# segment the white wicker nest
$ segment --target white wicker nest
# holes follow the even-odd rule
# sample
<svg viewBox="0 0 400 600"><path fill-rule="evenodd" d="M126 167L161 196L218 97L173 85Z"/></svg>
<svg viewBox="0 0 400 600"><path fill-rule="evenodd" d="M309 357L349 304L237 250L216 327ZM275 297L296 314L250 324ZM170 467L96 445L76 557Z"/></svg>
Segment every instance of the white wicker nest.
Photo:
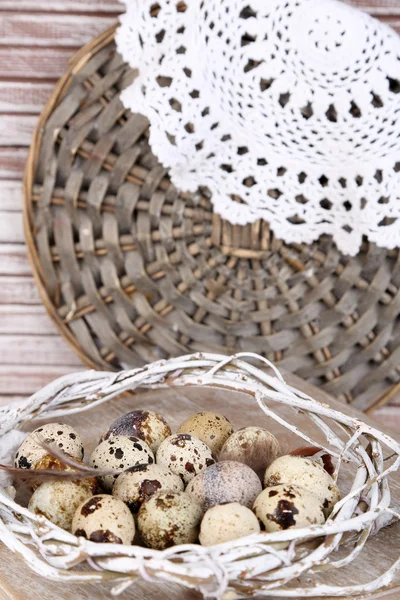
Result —
<svg viewBox="0 0 400 600"><path fill-rule="evenodd" d="M400 567L400 558L385 572L369 583L343 587L319 584L309 587L296 587L298 577L323 565L323 569L343 567L359 557L369 536L400 517L390 506L391 500L388 478L400 466L400 444L389 436L355 418L334 410L286 384L279 372L266 360L254 354L240 354L230 357L206 353L199 353L150 364L143 368L114 373L88 371L62 377L22 403L6 406L0 410L0 436L35 418L54 419L93 408L129 390L163 388L174 386L213 386L247 393L263 412L309 444L322 446L266 405L266 401L289 406L307 416L326 438L326 450L332 454L337 462L335 477L346 464L355 463L355 475L350 491L337 505L325 524L267 534L262 533L208 548L197 545L182 545L159 551L136 546L94 543L75 536L59 528L41 516L35 515L12 500L5 488L0 487L0 539L12 550L22 555L29 567L45 578L67 582L113 582L113 594L121 593L138 577L151 581L170 581L201 591L205 597L214 597L229 600L257 595L289 598L327 596L350 596L373 592L391 583ZM274 370L274 377L255 367L242 358L262 361ZM350 534L354 544L342 546L347 550L339 559L332 554ZM280 551L272 543L290 541L288 548ZM320 540L316 547L300 543L311 540ZM365 501L365 513L358 508L361 498ZM73 569L81 563L86 565L86 571Z"/></svg>

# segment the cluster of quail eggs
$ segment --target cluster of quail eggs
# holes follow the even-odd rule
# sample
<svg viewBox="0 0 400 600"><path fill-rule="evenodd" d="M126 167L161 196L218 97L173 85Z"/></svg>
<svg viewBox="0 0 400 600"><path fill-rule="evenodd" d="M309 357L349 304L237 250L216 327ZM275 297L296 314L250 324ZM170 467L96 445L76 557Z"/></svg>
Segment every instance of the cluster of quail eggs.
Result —
<svg viewBox="0 0 400 600"><path fill-rule="evenodd" d="M90 476L76 480L51 479L35 487L29 502L29 509L74 534L94 542L132 544L142 544L153 549L164 549L173 545L199 542L206 547L264 531L272 532L324 523L341 495L332 475L333 471L329 455L317 453L315 448L301 449L283 456L277 438L262 427L246 427L235 431L227 418L214 412L200 412L183 421L175 434L161 415L148 410L134 410L116 420L102 437L89 458ZM52 445L83 465L84 450L80 434L66 424L52 423L38 428L25 439L15 456L15 466L24 469L60 469L75 470L50 453Z"/></svg>

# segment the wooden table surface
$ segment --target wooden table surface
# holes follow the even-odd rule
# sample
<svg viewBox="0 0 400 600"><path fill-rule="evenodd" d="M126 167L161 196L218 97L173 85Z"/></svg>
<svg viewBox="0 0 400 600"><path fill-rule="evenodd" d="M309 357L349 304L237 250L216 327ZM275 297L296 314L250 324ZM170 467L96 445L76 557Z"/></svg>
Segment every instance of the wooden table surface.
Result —
<svg viewBox="0 0 400 600"><path fill-rule="evenodd" d="M21 180L33 129L39 113L50 94L55 83L65 70L69 58L84 44L115 22L123 7L117 0L0 0L0 404L29 395L54 378L81 367L80 361L60 338L41 304L25 252L22 218L22 189ZM400 32L400 0L352 0L352 4L364 9L384 20ZM400 399L396 405L381 409L377 417L400 431Z"/></svg>

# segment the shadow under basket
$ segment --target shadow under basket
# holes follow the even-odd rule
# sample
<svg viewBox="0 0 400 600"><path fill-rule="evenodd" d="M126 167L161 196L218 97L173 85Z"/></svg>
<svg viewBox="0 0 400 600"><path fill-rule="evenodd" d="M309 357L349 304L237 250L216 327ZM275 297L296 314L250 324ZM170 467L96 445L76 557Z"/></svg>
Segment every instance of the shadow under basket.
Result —
<svg viewBox="0 0 400 600"><path fill-rule="evenodd" d="M239 351L256 352L365 412L387 403L400 388L400 250L387 251L365 241L357 257L342 256L328 236L311 245L286 244L276 239L264 221L243 227L221 221L204 192L193 195L178 193L148 145L148 120L123 108L119 93L132 82L136 73L124 63L116 51L113 28L86 46L74 57L41 116L32 145L25 175L25 229L29 254L44 303L63 336L85 362L95 368L116 370L190 352L206 351L230 354Z"/></svg>

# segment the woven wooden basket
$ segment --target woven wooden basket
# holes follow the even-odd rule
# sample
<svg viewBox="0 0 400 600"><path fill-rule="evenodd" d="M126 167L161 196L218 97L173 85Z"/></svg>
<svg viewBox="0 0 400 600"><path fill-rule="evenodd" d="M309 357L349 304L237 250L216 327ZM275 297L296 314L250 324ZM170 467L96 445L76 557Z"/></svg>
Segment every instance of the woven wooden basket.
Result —
<svg viewBox="0 0 400 600"><path fill-rule="evenodd" d="M214 214L209 200L201 190L195 195L178 194L148 145L148 123L144 117L125 110L118 95L136 76L116 53L113 27L76 54L41 117L33 141L25 176L25 228L30 258L45 305L66 340L89 366L114 370L198 350L230 354L239 350L259 353L362 410L370 410L388 401L400 387L400 250L386 251L366 242L356 259L341 255L328 236L311 245L286 245L275 238L264 221L246 227L232 226Z"/></svg>

